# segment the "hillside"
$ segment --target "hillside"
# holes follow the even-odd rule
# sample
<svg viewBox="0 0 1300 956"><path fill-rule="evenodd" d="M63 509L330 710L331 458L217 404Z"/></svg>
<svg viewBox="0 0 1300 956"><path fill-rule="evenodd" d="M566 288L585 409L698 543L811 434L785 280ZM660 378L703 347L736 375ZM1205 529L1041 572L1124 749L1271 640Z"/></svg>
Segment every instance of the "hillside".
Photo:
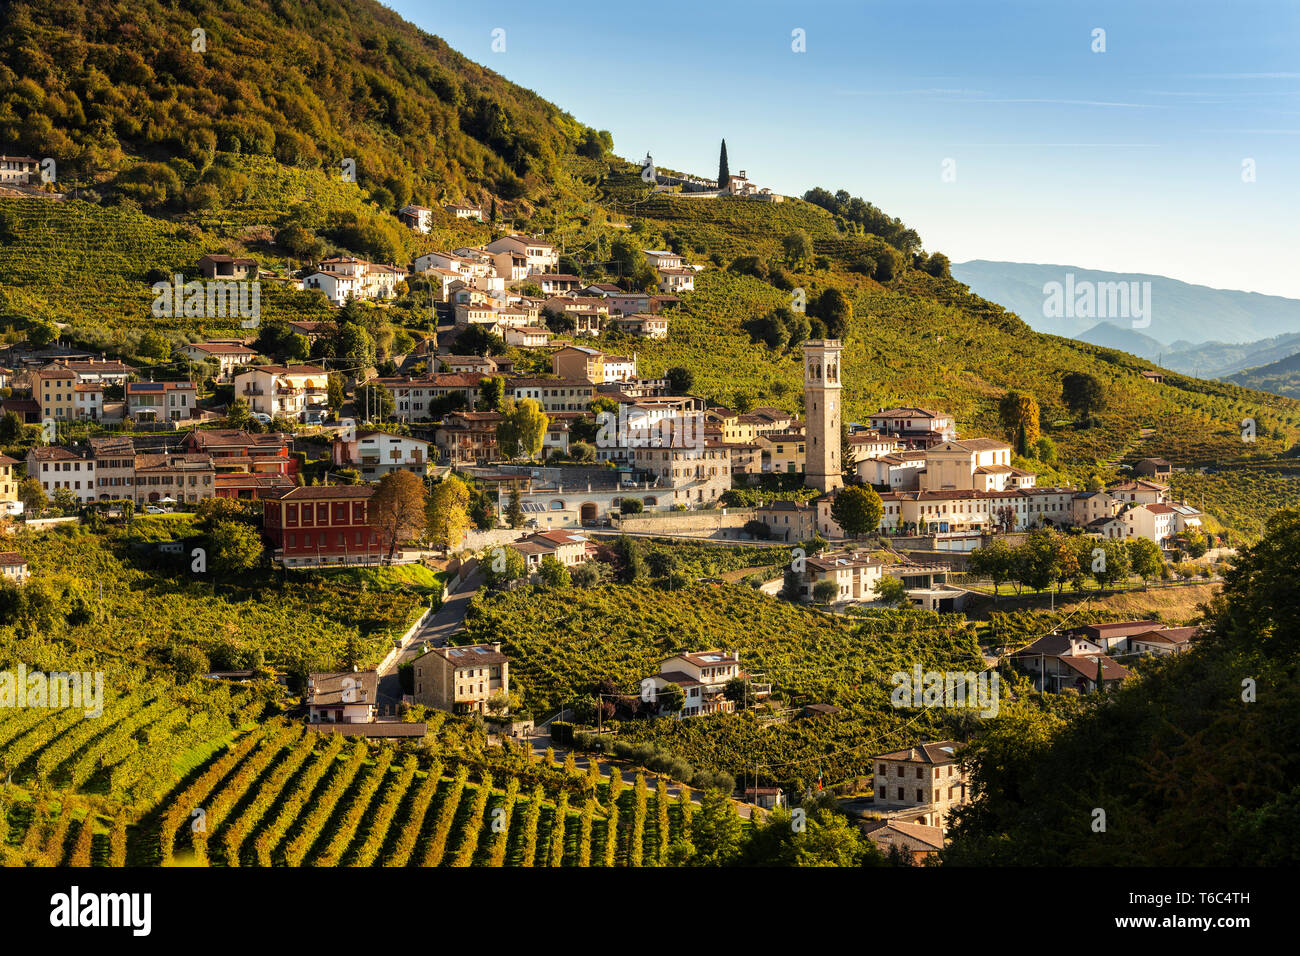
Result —
<svg viewBox="0 0 1300 956"><path fill-rule="evenodd" d="M87 4L58 0L52 3L17 2L0 9L0 90L0 140L22 152L58 158L63 178L89 183L118 170L115 185L140 199L166 208L203 209L227 183L209 174L217 152L269 156L290 168L326 170L337 178L344 158L355 159L358 184L372 197L397 203L477 200L489 193L509 202L551 191L560 158L593 134L562 110L467 59L372 0L338 3L193 2L180 5L143 0Z"/></svg>
<svg viewBox="0 0 1300 956"><path fill-rule="evenodd" d="M1108 348L1127 352L1149 361L1156 362L1165 348L1163 344L1155 339L1136 330L1119 326L1111 322L1101 322L1074 337L1080 341ZM1161 362L1162 367L1172 367Z"/></svg>
<svg viewBox="0 0 1300 956"><path fill-rule="evenodd" d="M1193 345L1183 342L1174 342L1168 347L1174 351L1164 351L1160 362L1164 367L1199 377L1226 377L1234 373L1279 361L1300 352L1300 331L1244 343L1209 342Z"/></svg>
<svg viewBox="0 0 1300 956"><path fill-rule="evenodd" d="M142 347L144 329L178 338L229 330L229 321L150 316L149 273L188 273L202 252L230 251L282 270L337 252L404 264L421 251L488 240L494 229L436 212L433 233L422 237L399 225L394 213L402 203L465 199L494 204L516 229L544 233L562 249L561 264L593 280L619 277L618 246L676 249L705 269L671 321L666 343L607 337L602 344L637 352L649 374L680 364L694 371L697 391L727 404L766 403L797 409L802 402L799 349L751 342L741 323L791 302L792 289L843 291L853 309L843 331L847 418L860 420L881 406L900 403L943 407L966 433L998 434L997 401L1011 387L1033 392L1058 457L1025 463L1053 481L1116 477L1121 461L1159 455L1188 466L1245 463L1264 472L1293 445L1300 426L1300 402L1170 372L1162 385L1141 378L1152 364L1121 351L1035 332L1014 313L973 293L917 252L915 233L862 200L818 190L819 205L792 198L778 205L733 198L701 201L651 193L632 165L609 155L609 139L372 3L168 5L132 0L110 8L16 3L0 12L0 138L23 151L60 156L60 190L75 190L75 201L13 200L0 203L0 323L20 329L42 318L60 322L66 340L161 369L169 350ZM1090 427L1079 427L1061 401L1061 379L1070 371L1088 371L1105 386L1109 404ZM420 283L379 312L388 333L426 330L429 292ZM318 294L267 291L265 317L323 318L331 309ZM1300 499L1290 470L1270 471L1262 506L1269 510ZM1220 517L1234 512L1230 486L1204 481L1206 508ZM788 262L782 240L805 232L815 254ZM182 42L196 21L206 25L207 51L196 55ZM337 163L356 157L359 182L343 182ZM1242 419L1256 420L1257 441L1241 442Z"/></svg>
<svg viewBox="0 0 1300 956"><path fill-rule="evenodd" d="M1061 265L974 260L952 265L954 277L970 285L974 292L1017 312L1036 330L1074 337L1111 316L1098 314L1092 317L1052 317L1044 313L1044 284L1065 281L1066 274L1073 274L1076 282L1151 282L1152 309L1149 326L1139 328L1145 334L1166 345L1181 340L1191 344L1223 340L1226 335L1243 342L1300 331L1300 300L1197 285L1161 276L1133 273L1118 273Z"/></svg>
<svg viewBox="0 0 1300 956"><path fill-rule="evenodd" d="M1266 365L1247 369L1230 376L1228 380L1248 388L1275 393L1279 395L1300 399L1300 351Z"/></svg>
<svg viewBox="0 0 1300 956"><path fill-rule="evenodd" d="M1098 699L1073 721L1065 721L1020 702L1004 708L972 748L976 801L960 811L944 862L961 865L1198 866L1293 865L1297 859L1296 829L1300 768L1285 741L1296 727L1297 613L1293 597L1295 564L1300 558L1300 512L1277 514L1261 544L1246 551L1226 574L1224 593L1208 604L1210 635L1191 652L1143 663L1141 677ZM1105 830L1094 830L1095 807L1105 810ZM1257 696L1242 689L1257 686Z"/></svg>

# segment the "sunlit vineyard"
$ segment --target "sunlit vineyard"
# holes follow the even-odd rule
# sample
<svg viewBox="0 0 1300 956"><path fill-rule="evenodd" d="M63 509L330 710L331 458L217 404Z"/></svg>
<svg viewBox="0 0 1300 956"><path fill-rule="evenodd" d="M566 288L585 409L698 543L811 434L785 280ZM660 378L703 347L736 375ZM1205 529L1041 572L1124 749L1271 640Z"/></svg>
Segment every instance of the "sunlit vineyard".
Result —
<svg viewBox="0 0 1300 956"><path fill-rule="evenodd" d="M473 767L462 752L352 741L277 720L237 735L148 811L134 818L90 797L38 790L14 800L14 789L0 800L0 858L9 865L412 866L494 866L657 865L689 829L688 790L674 796L639 777L626 789L589 773L524 761L514 769Z"/></svg>
<svg viewBox="0 0 1300 956"><path fill-rule="evenodd" d="M261 652L266 663L285 668L302 659L321 671L335 668L352 639L363 664L377 664L396 638L425 610L417 592L404 587L366 587L365 583L295 577L283 582L261 576L251 582L227 581L219 585L190 571L187 562L161 563L132 531L121 529L102 536L75 528L51 533L19 535L18 545L29 560L34 580L29 586L55 596L69 607L85 607L89 617L52 625L54 634L67 633L74 641L129 658L165 656L164 646L191 645L208 655ZM143 538L148 521L140 520Z"/></svg>
<svg viewBox="0 0 1300 956"><path fill-rule="evenodd" d="M919 733L942 734L959 731L932 713L890 706L891 674L921 664L924 669L982 669L974 628L961 616L915 611L878 611L852 621L778 601L742 586L694 587L674 591L613 585L593 589L551 592L531 588L478 598L467 620L468 640L500 639L514 662L511 678L526 689L529 702L546 713L591 692L597 682L607 679L633 697L641 679L658 671L659 661L676 653L716 648L740 651L743 667L773 685L777 720L759 714L707 716L686 720L624 721L620 737L663 746L698 769L754 776L756 764L763 779L796 787L816 780L819 773L835 781L866 772L874 747L902 746ZM833 718L799 718L797 708L810 703L830 703L843 710Z"/></svg>

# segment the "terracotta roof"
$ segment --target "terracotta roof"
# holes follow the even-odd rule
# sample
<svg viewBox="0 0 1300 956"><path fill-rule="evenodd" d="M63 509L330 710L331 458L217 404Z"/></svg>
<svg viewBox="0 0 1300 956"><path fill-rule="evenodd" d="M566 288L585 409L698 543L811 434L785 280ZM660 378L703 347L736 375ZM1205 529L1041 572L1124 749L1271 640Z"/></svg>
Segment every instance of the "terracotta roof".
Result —
<svg viewBox="0 0 1300 956"><path fill-rule="evenodd" d="M869 418L890 418L921 417L933 419L950 417L944 414L917 407L897 407L888 409L884 409L870 415Z"/></svg>
<svg viewBox="0 0 1300 956"><path fill-rule="evenodd" d="M309 705L361 704L374 704L377 698L378 674L373 670L310 673L308 677L308 689L304 696L304 702Z"/></svg>
<svg viewBox="0 0 1300 956"><path fill-rule="evenodd" d="M331 485L297 486L274 497L280 500L317 500L369 498L374 494L375 486L364 484L362 485Z"/></svg>
<svg viewBox="0 0 1300 956"><path fill-rule="evenodd" d="M188 347L212 354L245 355L257 355L256 351L246 346L223 343L190 343Z"/></svg>
<svg viewBox="0 0 1300 956"><path fill-rule="evenodd" d="M864 825L863 833L876 842L889 842L883 838L885 831L894 831L900 835L923 844L938 851L944 849L943 829L895 820L885 820Z"/></svg>
<svg viewBox="0 0 1300 956"><path fill-rule="evenodd" d="M433 648L430 652L439 656L457 668L468 667L476 667L494 664L508 663L508 658L504 654L488 645L468 645Z"/></svg>
<svg viewBox="0 0 1300 956"><path fill-rule="evenodd" d="M1104 680L1117 680L1124 679L1130 676L1129 670L1104 654L1093 654L1091 655L1065 655L1058 658L1061 663L1080 674L1089 680L1096 681L1100 666Z"/></svg>
<svg viewBox="0 0 1300 956"><path fill-rule="evenodd" d="M1130 640L1140 640L1147 643L1185 644L1201 636L1203 630L1199 627L1191 626L1187 627L1154 629L1130 636Z"/></svg>
<svg viewBox="0 0 1300 956"><path fill-rule="evenodd" d="M955 753L961 746L958 742L950 740L930 743L924 743L909 749L876 755L871 759L934 764L945 764L955 761Z"/></svg>

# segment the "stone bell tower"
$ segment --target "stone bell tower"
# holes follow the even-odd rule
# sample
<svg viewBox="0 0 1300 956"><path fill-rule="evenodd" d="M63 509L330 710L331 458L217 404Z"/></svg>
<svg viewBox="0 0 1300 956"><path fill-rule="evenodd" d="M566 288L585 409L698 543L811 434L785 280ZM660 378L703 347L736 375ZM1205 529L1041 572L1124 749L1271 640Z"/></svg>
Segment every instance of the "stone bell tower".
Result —
<svg viewBox="0 0 1300 956"><path fill-rule="evenodd" d="M804 384L806 427L806 451L805 484L825 492L830 492L842 487L841 434L842 413L840 369L842 346L838 339L807 340L803 345L805 378Z"/></svg>

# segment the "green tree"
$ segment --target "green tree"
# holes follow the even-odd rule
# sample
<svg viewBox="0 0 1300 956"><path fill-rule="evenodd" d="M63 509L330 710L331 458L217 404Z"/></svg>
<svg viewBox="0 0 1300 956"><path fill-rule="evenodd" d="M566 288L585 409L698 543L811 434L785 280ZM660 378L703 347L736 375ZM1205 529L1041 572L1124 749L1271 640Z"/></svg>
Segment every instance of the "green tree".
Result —
<svg viewBox="0 0 1300 956"><path fill-rule="evenodd" d="M726 190L730 178L725 138L721 142L717 183L718 190Z"/></svg>
<svg viewBox="0 0 1300 956"><path fill-rule="evenodd" d="M346 322L340 326L337 334L336 355L359 369L369 368L376 364L376 351L374 339L367 329L356 323Z"/></svg>
<svg viewBox="0 0 1300 956"><path fill-rule="evenodd" d="M852 304L840 289L832 286L825 289L816 301L815 314L825 323L828 335L835 339L843 339L847 334L853 315Z"/></svg>
<svg viewBox="0 0 1300 956"><path fill-rule="evenodd" d="M539 578L543 586L551 590L561 590L570 587L572 582L569 569L553 555L547 554L542 557L539 567Z"/></svg>
<svg viewBox="0 0 1300 956"><path fill-rule="evenodd" d="M764 819L756 820L753 831L744 848L743 859L744 865L761 866L808 867L816 866L855 867L869 861L879 864L878 854L870 843L861 838L857 829L844 814L813 801L805 801L803 827L795 828L791 811L784 809L775 810Z"/></svg>
<svg viewBox="0 0 1300 956"><path fill-rule="evenodd" d="M195 647L188 645L183 645L173 649L171 655L171 664L178 684L185 684L209 670L208 660L202 651Z"/></svg>
<svg viewBox="0 0 1300 956"><path fill-rule="evenodd" d="M1019 455L1028 455L1032 446L1038 441L1040 433L1040 409L1034 396L1013 389L1005 394L999 404L999 418L1002 426Z"/></svg>
<svg viewBox="0 0 1300 956"><path fill-rule="evenodd" d="M1208 545L1205 535L1195 531L1190 531L1185 536L1185 546L1188 556L1194 559L1198 559L1202 557L1207 553Z"/></svg>
<svg viewBox="0 0 1300 956"><path fill-rule="evenodd" d="M683 366L675 366L667 369L665 376L667 380L670 394L675 395L687 395L693 390L695 381L693 371Z"/></svg>
<svg viewBox="0 0 1300 956"><path fill-rule="evenodd" d="M812 593L813 598L816 603L824 605L828 605L834 602L839 596L839 586L834 580L824 579L816 583L813 588Z"/></svg>
<svg viewBox="0 0 1300 956"><path fill-rule="evenodd" d="M1061 580L1065 573L1061 560L1061 551L1057 540L1057 533L1047 529L1039 529L1030 533L1023 544L1017 549L1016 578L1024 586L1040 591L1048 589Z"/></svg>
<svg viewBox="0 0 1300 956"><path fill-rule="evenodd" d="M1092 559L1089 563L1089 569L1101 588L1110 588L1122 585L1128 581L1131 571L1129 553L1123 540L1110 538L1093 538L1091 555Z"/></svg>
<svg viewBox="0 0 1300 956"><path fill-rule="evenodd" d="M994 585L996 602L1000 585L1013 578L1015 570L1015 557L1011 548L1001 538L996 538L989 546L973 550L967 558L967 571L977 576L988 578Z"/></svg>
<svg viewBox="0 0 1300 956"><path fill-rule="evenodd" d="M524 457L531 459L537 457L542 448L549 420L536 399L526 398L516 402L508 401L503 413L504 417L497 427L497 441L502 454L509 459Z"/></svg>
<svg viewBox="0 0 1300 956"><path fill-rule="evenodd" d="M1069 372L1062 379L1062 401L1071 412L1086 422L1090 420L1095 413L1106 407L1106 395L1104 387L1096 377L1086 372Z"/></svg>
<svg viewBox="0 0 1300 956"><path fill-rule="evenodd" d="M876 599L889 606L901 607L908 603L907 589L901 579L888 575L883 575L873 588Z"/></svg>
<svg viewBox="0 0 1300 956"><path fill-rule="evenodd" d="M517 529L523 526L525 519L525 514L522 507L521 494L517 486L511 488L511 491L505 515L507 521L512 529Z"/></svg>
<svg viewBox="0 0 1300 956"><path fill-rule="evenodd" d="M233 575L252 569L260 562L264 549L261 536L256 529L241 521L225 520L216 523L209 535L210 561L214 569L224 575Z"/></svg>
<svg viewBox="0 0 1300 956"><path fill-rule="evenodd" d="M1058 463L1058 451L1055 443L1050 437L1043 435L1037 439L1033 451L1033 457L1046 464L1054 466Z"/></svg>
<svg viewBox="0 0 1300 956"><path fill-rule="evenodd" d="M21 481L18 487L18 499L23 502L25 511L30 512L40 512L47 508L49 504L46 494L39 480L29 476Z"/></svg>
<svg viewBox="0 0 1300 956"><path fill-rule="evenodd" d="M487 549L479 555L479 559L486 587L490 590L501 590L508 584L524 577L527 573L527 563L523 555L513 548L501 546Z"/></svg>
<svg viewBox="0 0 1300 956"><path fill-rule="evenodd" d="M6 411L0 421L0 444L11 445L15 443L21 438L23 431L22 421L14 411Z"/></svg>
<svg viewBox="0 0 1300 956"><path fill-rule="evenodd" d="M232 428L246 430L252 420L250 408L246 399L241 397L234 399L228 407L227 416L227 422Z"/></svg>
<svg viewBox="0 0 1300 956"><path fill-rule="evenodd" d="M691 818L691 841L696 851L692 861L694 865L715 867L728 865L736 860L743 846L743 830L734 806L728 796L717 790L709 789L702 795L700 807L693 812Z"/></svg>
<svg viewBox="0 0 1300 956"><path fill-rule="evenodd" d="M36 349L42 349L48 346L59 337L59 329L54 323L47 320L35 320L29 326L27 332L27 342Z"/></svg>
<svg viewBox="0 0 1300 956"><path fill-rule="evenodd" d="M479 390L479 397L482 408L487 411L502 411L505 397L505 378L500 376L489 376L480 383Z"/></svg>
<svg viewBox="0 0 1300 956"><path fill-rule="evenodd" d="M1150 578L1160 576L1165 566L1162 552L1155 542L1147 538L1133 538L1127 542L1127 550L1132 572L1142 578L1145 587Z"/></svg>
<svg viewBox="0 0 1300 956"><path fill-rule="evenodd" d="M345 379L343 375L333 371L327 378L327 405L331 412L337 414L346 402Z"/></svg>
<svg viewBox="0 0 1300 956"><path fill-rule="evenodd" d="M380 540L388 542L386 561L391 562L399 542L417 539L426 532L426 494L424 482L409 471L392 471L382 477L368 504L368 521L379 532Z"/></svg>
<svg viewBox="0 0 1300 956"><path fill-rule="evenodd" d="M469 506L470 502L470 491L464 480L453 474L448 474L434 484L428 493L425 509L425 534L432 546L450 551L459 547L470 524Z"/></svg>
<svg viewBox="0 0 1300 956"><path fill-rule="evenodd" d="M813 259L814 255L813 243L808 233L803 230L796 230L783 238L782 245L784 257L794 268L800 268Z"/></svg>
<svg viewBox="0 0 1300 956"><path fill-rule="evenodd" d="M682 689L675 684L670 683L657 692L656 699L657 711L661 714L672 714L679 713L685 705L685 695Z"/></svg>
<svg viewBox="0 0 1300 956"><path fill-rule="evenodd" d="M170 343L161 333L149 329L140 338L137 347L138 354L143 357L160 361L169 358L171 351Z"/></svg>
<svg viewBox="0 0 1300 956"><path fill-rule="evenodd" d="M831 506L831 516L847 536L859 538L876 530L883 514L883 502L873 488L866 486L846 486L836 493Z"/></svg>
<svg viewBox="0 0 1300 956"><path fill-rule="evenodd" d="M646 565L641 545L633 538L627 535L620 535L613 545L614 556L617 569L617 577L622 584L633 584L642 579L646 576Z"/></svg>

